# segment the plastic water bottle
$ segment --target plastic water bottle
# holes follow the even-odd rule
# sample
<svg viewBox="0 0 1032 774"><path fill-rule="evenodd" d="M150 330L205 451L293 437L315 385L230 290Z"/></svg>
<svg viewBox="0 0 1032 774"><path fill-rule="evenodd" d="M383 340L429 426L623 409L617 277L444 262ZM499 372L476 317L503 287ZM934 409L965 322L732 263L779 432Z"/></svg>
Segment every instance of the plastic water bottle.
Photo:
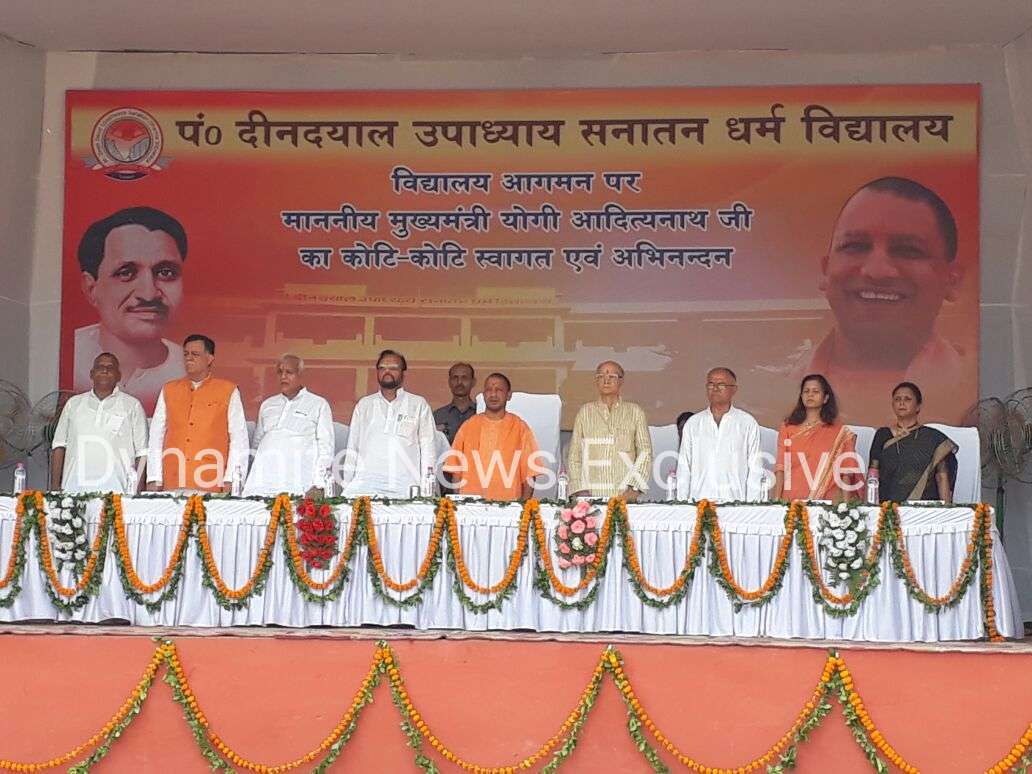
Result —
<svg viewBox="0 0 1032 774"><path fill-rule="evenodd" d="M424 475L420 494L422 497L431 498L436 495L437 483L436 477L432 466L428 466Z"/></svg>
<svg viewBox="0 0 1032 774"><path fill-rule="evenodd" d="M23 463L18 462L15 468L14 475L13 493L16 495L21 494L26 489L26 471Z"/></svg>
<svg viewBox="0 0 1032 774"><path fill-rule="evenodd" d="M234 497L241 497L243 489L243 477L241 468L238 466L234 468L231 486L231 495Z"/></svg>
<svg viewBox="0 0 1032 774"><path fill-rule="evenodd" d="M877 469L871 468L868 472L866 482L866 498L868 503L874 505L879 504L879 477Z"/></svg>
<svg viewBox="0 0 1032 774"><path fill-rule="evenodd" d="M560 468L557 479L557 500L565 502L568 498L569 478L564 468Z"/></svg>
<svg viewBox="0 0 1032 774"><path fill-rule="evenodd" d="M677 498L677 478L676 467L671 469L668 475L666 485L666 497L668 502L674 502Z"/></svg>

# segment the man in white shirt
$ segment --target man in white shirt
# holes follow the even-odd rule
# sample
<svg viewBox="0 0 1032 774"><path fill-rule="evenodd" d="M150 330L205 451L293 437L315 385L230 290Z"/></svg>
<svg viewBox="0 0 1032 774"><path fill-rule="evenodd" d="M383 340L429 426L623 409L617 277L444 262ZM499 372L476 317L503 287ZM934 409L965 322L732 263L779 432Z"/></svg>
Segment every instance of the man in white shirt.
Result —
<svg viewBox="0 0 1032 774"><path fill-rule="evenodd" d="M411 486L420 483L428 468L435 468L434 448L435 426L432 410L424 398L407 392L402 388L407 364L403 355L386 349L380 354L376 366L379 391L358 401L353 414L342 473L343 495L351 497L365 495L405 498L409 496Z"/></svg>
<svg viewBox="0 0 1032 774"><path fill-rule="evenodd" d="M304 361L296 355L286 354L276 364L281 393L265 400L260 407L252 444L255 454L243 493L247 495L273 496L283 492L299 495L323 491L332 462L334 450L334 430L330 405L325 399L308 391L303 382Z"/></svg>
<svg viewBox="0 0 1032 774"><path fill-rule="evenodd" d="M733 406L732 402L737 390L737 380L733 371L725 366L709 370L706 379L706 389L709 406L707 410L695 414L688 419L684 427L677 470L677 495L679 500L760 501L763 497L763 470L760 455L760 436L758 423L750 414Z"/></svg>
<svg viewBox="0 0 1032 774"><path fill-rule="evenodd" d="M249 457L248 432L239 390L232 382L212 376L212 369L215 358L215 342L207 336L194 333L185 339L183 345L185 378L168 382L160 392L151 425L147 470L148 490L229 492L235 479L243 486Z"/></svg>
<svg viewBox="0 0 1032 774"><path fill-rule="evenodd" d="M71 397L62 410L52 443L51 470L51 485L53 489L72 493L83 492L124 492L137 490L143 471L137 472L137 461L147 456L147 432L145 416L140 401L119 389L118 385L121 375L118 359L111 353L101 353L95 358L90 373L92 390Z"/></svg>

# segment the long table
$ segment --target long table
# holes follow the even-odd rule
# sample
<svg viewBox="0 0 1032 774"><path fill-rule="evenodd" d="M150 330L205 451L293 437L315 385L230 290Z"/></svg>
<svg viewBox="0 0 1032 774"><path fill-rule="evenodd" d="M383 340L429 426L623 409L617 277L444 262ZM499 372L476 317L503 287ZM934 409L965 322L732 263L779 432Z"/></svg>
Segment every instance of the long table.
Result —
<svg viewBox="0 0 1032 774"><path fill-rule="evenodd" d="M528 544L507 596L483 613L461 603L457 587L476 605L493 599L464 585L454 571L447 531L441 541L440 569L415 602L398 605L414 592L385 589L371 560L368 541L359 543L351 558L349 578L334 601L306 600L292 575L282 529L268 555L270 566L263 588L238 609L225 609L205 582L197 523L192 526L177 592L154 611L128 597L117 556L119 544L112 530L98 589L79 609L63 611L55 604L53 586L40 564L36 532L29 532L19 594L0 610L0 621L125 621L133 625L219 627L247 625L314 626L408 625L419 629L528 630L543 632L634 632L671 635L798 638L901 642L981 639L987 635L984 604L980 597L981 569L957 604L931 613L898 576L888 548L880 556L880 582L854 612L835 615L816 602L798 543L792 545L780 588L764 606L737 606L708 567L713 545L708 541L683 599L665 608L647 603L635 591L623 541L613 540L605 574L571 597L542 591L542 572L533 535L521 531L521 506L462 501L454 507L454 523L469 578L486 587L501 581L522 534ZM972 507L904 507L899 508L900 523L914 578L932 596L945 594L959 574L972 536L975 514ZM204 503L204 526L213 560L226 588L237 589L250 579L269 529L271 506L265 501L211 498ZM730 568L739 587L756 590L770 574L785 533L786 505L717 505L716 511ZM655 587L671 586L682 572L698 514L695 505L631 504L626 517L637 551L641 575ZM140 583L155 583L165 571L181 530L187 498L143 496L120 501L126 548ZM370 522L386 575L401 583L417 576L434 529L436 506L423 502L379 502L370 502ZM992 592L997 630L1005 637L1021 637L1022 620L1007 558L992 526ZM15 500L0 497L0 578L10 566L16 519ZM91 540L96 534L106 500L98 497L88 503L85 515ZM539 515L549 543L558 518L557 507L541 504ZM351 503L334 506L344 540L354 515ZM558 579L571 586L581 579L580 569L555 570ZM871 531L877 523L878 508L864 508ZM67 567L59 574L62 584L73 587L75 578ZM818 506L812 506L808 517L815 535ZM331 570L312 570L314 581L327 578ZM11 589L0 587L0 600Z"/></svg>

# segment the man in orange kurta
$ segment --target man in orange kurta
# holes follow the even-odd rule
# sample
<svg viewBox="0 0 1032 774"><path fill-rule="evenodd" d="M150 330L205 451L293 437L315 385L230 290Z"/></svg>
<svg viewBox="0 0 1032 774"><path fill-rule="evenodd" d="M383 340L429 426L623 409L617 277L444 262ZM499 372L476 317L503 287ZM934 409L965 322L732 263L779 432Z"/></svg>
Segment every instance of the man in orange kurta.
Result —
<svg viewBox="0 0 1032 774"><path fill-rule="evenodd" d="M148 462L148 490L164 490L229 491L235 479L242 484L247 472L249 445L246 422L238 389L232 382L211 376L215 345L209 337L195 334L185 339L183 349L186 378L168 382L160 393L151 423Z"/></svg>
<svg viewBox="0 0 1032 774"><path fill-rule="evenodd" d="M488 500L527 500L533 495L534 478L547 470L537 458L538 448L532 430L522 419L506 411L506 405L511 395L511 383L503 374L495 373L487 377L484 384L485 411L466 420L459 429L444 468L458 484L460 494L478 495Z"/></svg>

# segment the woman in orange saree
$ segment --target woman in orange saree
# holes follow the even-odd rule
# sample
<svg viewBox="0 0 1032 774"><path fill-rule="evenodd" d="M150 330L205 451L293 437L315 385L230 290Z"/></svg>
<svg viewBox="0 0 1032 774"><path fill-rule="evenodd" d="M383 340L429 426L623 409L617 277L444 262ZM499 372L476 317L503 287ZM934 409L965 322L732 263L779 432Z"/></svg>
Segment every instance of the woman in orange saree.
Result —
<svg viewBox="0 0 1032 774"><path fill-rule="evenodd" d="M856 435L838 420L838 408L834 393L826 378L818 373L803 377L797 404L779 430L775 466L775 483L771 494L773 499L788 500L800 499L840 501L857 495L863 486L861 462L856 453Z"/></svg>

